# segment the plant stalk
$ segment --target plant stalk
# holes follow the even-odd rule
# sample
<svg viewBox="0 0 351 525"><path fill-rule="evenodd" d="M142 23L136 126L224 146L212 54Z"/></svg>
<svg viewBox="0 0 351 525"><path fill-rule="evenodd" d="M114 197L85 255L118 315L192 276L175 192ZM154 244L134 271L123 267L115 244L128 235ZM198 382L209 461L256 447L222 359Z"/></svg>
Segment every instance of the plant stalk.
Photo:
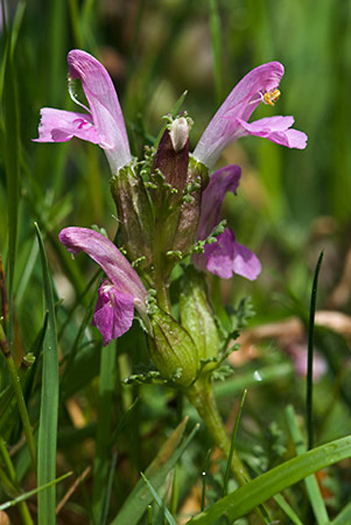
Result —
<svg viewBox="0 0 351 525"><path fill-rule="evenodd" d="M216 401L214 396L212 383L210 377L200 378L185 392L191 404L195 407L211 435L215 443L221 450L228 461L230 456L231 442L224 426L223 421L219 413ZM231 460L231 470L240 487L252 480L246 468L234 450L233 449ZM259 508L254 510L255 518L254 523L260 523L265 524L266 522Z"/></svg>

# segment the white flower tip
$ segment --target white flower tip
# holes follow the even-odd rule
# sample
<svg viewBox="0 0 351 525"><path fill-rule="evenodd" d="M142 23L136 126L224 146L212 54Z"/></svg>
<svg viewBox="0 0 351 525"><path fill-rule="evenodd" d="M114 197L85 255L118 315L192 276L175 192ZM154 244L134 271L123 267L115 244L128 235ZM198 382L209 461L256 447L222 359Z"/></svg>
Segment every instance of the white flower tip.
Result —
<svg viewBox="0 0 351 525"><path fill-rule="evenodd" d="M185 146L188 140L189 136L189 127L188 120L184 117L180 117L172 122L170 129L170 138L175 152L181 151Z"/></svg>

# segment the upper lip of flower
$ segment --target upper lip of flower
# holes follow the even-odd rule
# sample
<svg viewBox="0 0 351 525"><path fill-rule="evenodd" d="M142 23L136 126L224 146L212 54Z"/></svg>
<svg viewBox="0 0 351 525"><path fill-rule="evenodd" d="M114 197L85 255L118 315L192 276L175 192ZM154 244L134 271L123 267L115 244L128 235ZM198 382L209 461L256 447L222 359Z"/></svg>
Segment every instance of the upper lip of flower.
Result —
<svg viewBox="0 0 351 525"><path fill-rule="evenodd" d="M125 257L109 239L100 233L87 228L77 227L67 227L62 230L59 235L60 240L71 253L76 254L81 251L85 251L104 271L114 286L122 293L132 295L136 308L146 314L146 307L147 291L137 273Z"/></svg>
<svg viewBox="0 0 351 525"><path fill-rule="evenodd" d="M89 107L87 108L81 104L73 97L74 101L78 103L86 109L89 113L78 113L59 110L52 108L42 108L41 113L41 122L39 128L39 138L35 141L42 142L57 142L70 140L73 136L98 144L105 150L112 172L117 173L120 168L132 161L123 115L113 83L108 73L102 64L87 52L76 49L68 52L69 75L71 80L80 79Z"/></svg>
<svg viewBox="0 0 351 525"><path fill-rule="evenodd" d="M306 147L307 136L302 132L290 128L294 121L293 117L273 117L261 119L248 124L249 117L264 98L264 94L276 90L284 73L284 67L278 62L271 62L262 65L252 70L237 84L217 111L202 135L194 151L193 156L208 167L212 168L226 146L243 136L252 134L258 136L267 138L272 141L286 146L302 149Z"/></svg>

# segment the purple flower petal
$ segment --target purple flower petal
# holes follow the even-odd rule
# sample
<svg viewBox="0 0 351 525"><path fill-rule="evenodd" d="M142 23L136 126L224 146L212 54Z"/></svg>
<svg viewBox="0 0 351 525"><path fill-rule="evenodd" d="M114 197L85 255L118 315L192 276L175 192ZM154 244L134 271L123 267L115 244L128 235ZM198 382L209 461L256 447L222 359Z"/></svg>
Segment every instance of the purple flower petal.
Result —
<svg viewBox="0 0 351 525"><path fill-rule="evenodd" d="M194 157L211 169L222 152L229 143L233 142L245 133L240 121L247 122L253 112L262 100L264 102L264 95L277 88L284 73L284 67L278 62L271 62L262 65L254 69L247 74L242 79L234 88L212 119L206 129L199 141L194 151ZM306 136L297 135L293 130L285 130L284 140L281 136L275 135L274 141L289 147L295 147L302 148L305 140ZM270 140L273 140L273 128L271 130Z"/></svg>
<svg viewBox="0 0 351 525"><path fill-rule="evenodd" d="M275 117L271 117L265 118L249 123L246 122L241 119L237 119L238 124L242 129L241 136L250 135L254 135L260 137L267 138L273 142L290 148L305 149L308 136L299 130L291 129L290 128L294 122L294 117L286 117L279 116Z"/></svg>
<svg viewBox="0 0 351 525"><path fill-rule="evenodd" d="M203 192L201 202L201 209L197 234L197 239L202 240L209 236L215 227L220 221L220 214L225 194L229 191L235 194L239 184L241 173L241 168L236 165L229 165L218 170L212 174L208 185Z"/></svg>
<svg viewBox="0 0 351 525"><path fill-rule="evenodd" d="M228 227L217 239L215 243L205 246L205 253L193 256L193 262L197 268L202 270L206 269L212 273L224 279L228 279L232 277L234 272L250 280L255 280L261 271L261 265L255 254L246 247L236 241L234 233Z"/></svg>
<svg viewBox="0 0 351 525"><path fill-rule="evenodd" d="M41 108L41 119L39 127L39 138L33 140L36 142L65 142L70 140L74 137L89 141L95 144L99 143L100 139L94 126L90 115L49 108Z"/></svg>
<svg viewBox="0 0 351 525"><path fill-rule="evenodd" d="M146 320L146 306L147 292L140 278L131 265L114 244L103 235L91 229L76 227L69 227L62 230L59 235L60 242L64 244L67 249L74 254L83 251L96 262L97 262L104 271L113 285L115 291L125 296L132 297L135 306L142 317Z"/></svg>
<svg viewBox="0 0 351 525"><path fill-rule="evenodd" d="M100 138L100 144L105 150L113 172L116 173L118 169L131 161L130 149L123 116L115 89L112 81L108 73L99 61L89 54L84 51L76 49L69 52L67 59L69 66L69 74L72 79L78 78L81 80L84 92L89 104L92 118L98 134Z"/></svg>
<svg viewBox="0 0 351 525"><path fill-rule="evenodd" d="M113 175L122 167L132 161L123 115L113 83L108 73L101 63L89 54L81 50L73 50L68 53L69 74L72 79L80 79L87 100L89 104L88 113L84 114L63 111L50 108L43 108L41 112L41 120L37 142L57 142L68 141L74 136L100 145L105 150Z"/></svg>
<svg viewBox="0 0 351 525"><path fill-rule="evenodd" d="M132 295L123 294L113 285L108 281L104 281L98 291L98 298L92 324L97 327L103 336L103 344L106 345L110 343L112 339L116 339L129 330L133 322L134 310L134 300Z"/></svg>

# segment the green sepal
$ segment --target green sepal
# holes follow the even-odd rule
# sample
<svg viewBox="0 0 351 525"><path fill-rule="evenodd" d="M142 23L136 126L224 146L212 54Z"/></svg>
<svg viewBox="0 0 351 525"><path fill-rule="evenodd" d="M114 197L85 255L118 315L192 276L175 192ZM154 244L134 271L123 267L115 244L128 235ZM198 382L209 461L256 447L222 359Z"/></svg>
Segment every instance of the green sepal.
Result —
<svg viewBox="0 0 351 525"><path fill-rule="evenodd" d="M179 219L174 237L173 244L171 249L181 251L184 257L188 255L194 243L196 236L200 214L201 202L202 193L206 187L209 181L209 172L207 167L201 163L197 161L190 155L188 165L186 186L180 207Z"/></svg>
<svg viewBox="0 0 351 525"><path fill-rule="evenodd" d="M189 267L185 268L184 275L182 282L180 297L180 314L181 324L193 338L196 346L199 360L206 363L203 369L208 371L218 366L217 361L218 353L220 349L220 341L217 327L212 310L207 297L206 283L202 274L193 267Z"/></svg>
<svg viewBox="0 0 351 525"><path fill-rule="evenodd" d="M187 387L197 378L198 359L196 346L192 338L186 330L171 316L157 307L152 315L153 337L149 339L150 344L149 347L151 357L159 371L165 379L183 387Z"/></svg>
<svg viewBox="0 0 351 525"><path fill-rule="evenodd" d="M118 173L111 180L111 192L117 208L120 230L122 235L123 243L126 249L128 256L131 261L138 261L138 267L142 269L151 265L152 257L151 250L152 240L154 229L154 218L153 209L143 180L139 173L137 173L133 165L130 164L120 169Z"/></svg>

